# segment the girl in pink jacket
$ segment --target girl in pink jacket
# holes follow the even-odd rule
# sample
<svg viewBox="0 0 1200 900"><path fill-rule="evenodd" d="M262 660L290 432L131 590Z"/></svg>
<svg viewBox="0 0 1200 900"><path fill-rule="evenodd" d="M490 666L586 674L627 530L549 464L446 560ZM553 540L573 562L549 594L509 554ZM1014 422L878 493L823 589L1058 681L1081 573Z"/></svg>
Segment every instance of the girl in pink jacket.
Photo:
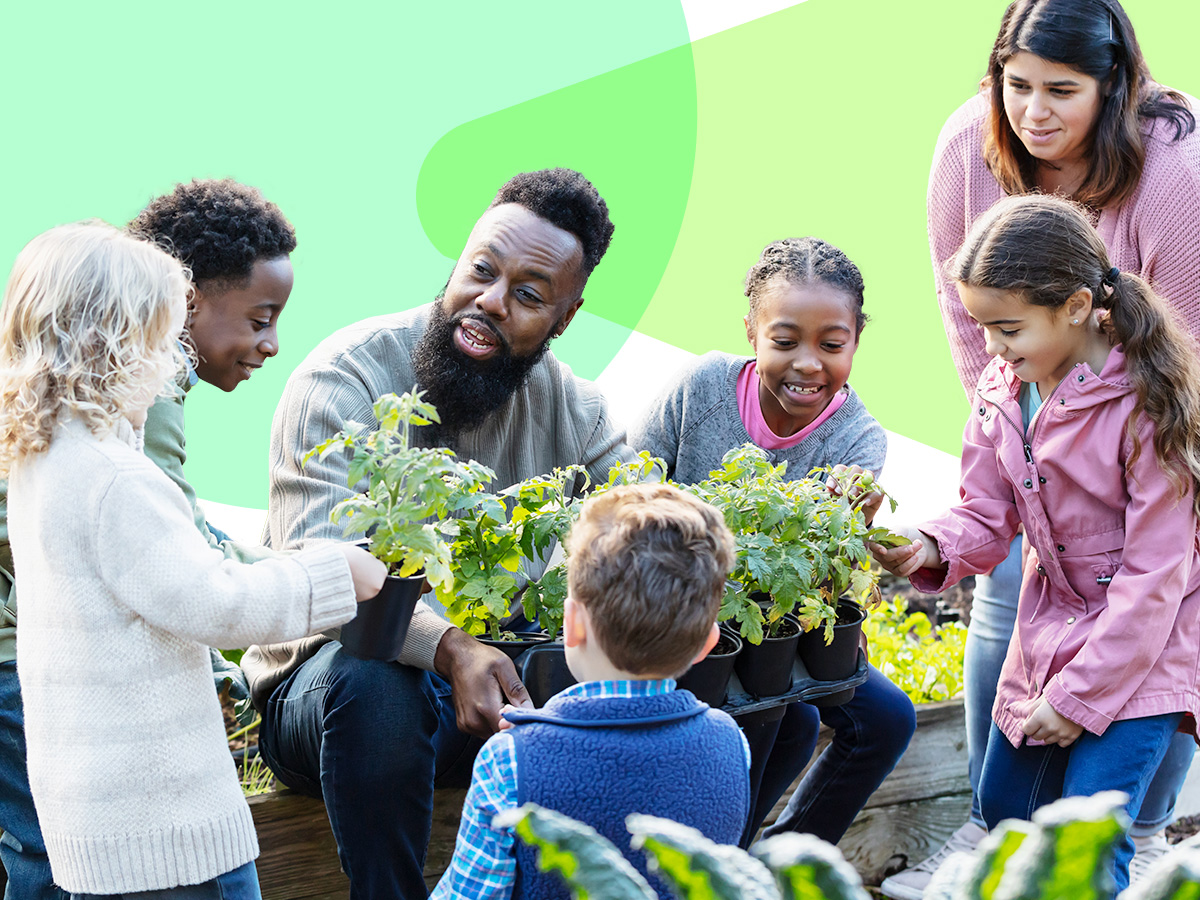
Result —
<svg viewBox="0 0 1200 900"><path fill-rule="evenodd" d="M1118 788L1129 795L1128 814L1135 817L1159 760L1184 717L1193 732L1200 658L1200 546L1197 534L1197 481L1200 476L1200 363L1195 346L1143 280L1112 267L1104 244L1079 207L1055 197L1031 195L1003 200L980 218L947 268L969 317L982 328L991 361L979 381L965 433L959 506L907 533L914 543L897 549L873 548L882 565L925 591L938 591L970 574L986 572L1004 558L1019 525L1024 524L1028 547L1015 632L1002 671L980 786L980 806L990 828L1004 818L1028 818L1040 806L1062 797ZM1116 855L1114 877L1124 889L1133 845L1126 836Z"/></svg>

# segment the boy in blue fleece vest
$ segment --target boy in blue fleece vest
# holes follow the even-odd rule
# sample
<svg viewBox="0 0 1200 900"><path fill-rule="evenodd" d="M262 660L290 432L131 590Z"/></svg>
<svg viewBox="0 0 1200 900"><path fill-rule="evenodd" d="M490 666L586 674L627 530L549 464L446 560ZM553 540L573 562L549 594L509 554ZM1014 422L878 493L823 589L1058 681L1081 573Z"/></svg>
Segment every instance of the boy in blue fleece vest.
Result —
<svg viewBox="0 0 1200 900"><path fill-rule="evenodd" d="M565 605L563 634L567 664L579 683L557 694L539 711L507 711L508 728L488 739L477 758L451 863L432 898L569 898L560 880L538 872L533 855L509 830L492 827L495 814L531 801L585 822L610 839L645 876L645 856L630 850L624 817L635 812L664 816L696 828L715 841L736 844L746 824L749 800L749 750L733 719L675 688L675 678L708 652L719 638L716 620L725 581L733 563L733 539L719 511L670 485L635 485L617 488L587 500L569 539L569 595ZM669 895L663 883L650 879L662 897Z"/></svg>

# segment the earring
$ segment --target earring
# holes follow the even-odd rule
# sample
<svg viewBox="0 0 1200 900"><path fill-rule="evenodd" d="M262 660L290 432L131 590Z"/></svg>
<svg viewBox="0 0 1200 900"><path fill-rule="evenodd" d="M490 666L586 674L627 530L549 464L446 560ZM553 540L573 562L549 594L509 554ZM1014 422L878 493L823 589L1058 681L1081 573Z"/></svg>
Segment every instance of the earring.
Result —
<svg viewBox="0 0 1200 900"><path fill-rule="evenodd" d="M1079 320L1077 319L1073 319L1072 322L1073 325L1077 325L1079 324Z"/></svg>

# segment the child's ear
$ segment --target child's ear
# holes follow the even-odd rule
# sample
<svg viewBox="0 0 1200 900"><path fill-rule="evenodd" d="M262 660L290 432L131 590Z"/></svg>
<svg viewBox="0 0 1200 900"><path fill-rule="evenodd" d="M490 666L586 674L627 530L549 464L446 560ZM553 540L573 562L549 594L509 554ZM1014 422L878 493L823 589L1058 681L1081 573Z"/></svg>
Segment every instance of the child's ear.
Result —
<svg viewBox="0 0 1200 900"><path fill-rule="evenodd" d="M1064 311L1070 319L1084 322L1091 315L1093 307L1093 295L1089 287L1082 287L1068 297L1063 307Z"/></svg>
<svg viewBox="0 0 1200 900"><path fill-rule="evenodd" d="M720 637L720 631L718 623L714 622L707 638L701 650L692 662L693 665L699 662L705 658L717 643Z"/></svg>
<svg viewBox="0 0 1200 900"><path fill-rule="evenodd" d="M751 346L756 350L756 336L752 327L749 314L748 314L743 317L743 319L746 331L747 339Z"/></svg>
<svg viewBox="0 0 1200 900"><path fill-rule="evenodd" d="M563 636L565 646L574 648L582 645L586 642L589 626L587 609L568 596L564 603Z"/></svg>

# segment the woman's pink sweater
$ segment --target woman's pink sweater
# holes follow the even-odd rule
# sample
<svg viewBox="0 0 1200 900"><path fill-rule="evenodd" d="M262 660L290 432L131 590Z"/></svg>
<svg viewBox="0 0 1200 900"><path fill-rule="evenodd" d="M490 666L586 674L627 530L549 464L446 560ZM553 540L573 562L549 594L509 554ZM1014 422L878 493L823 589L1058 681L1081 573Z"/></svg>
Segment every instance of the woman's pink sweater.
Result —
<svg viewBox="0 0 1200 900"><path fill-rule="evenodd" d="M1146 156L1142 176L1133 194L1120 206L1102 209L1095 224L1115 266L1146 278L1178 313L1180 322L1193 337L1200 338L1200 128L1176 142L1171 122L1157 119L1146 124ZM938 138L927 194L928 231L938 299L956 370L970 398L988 361L982 334L963 309L954 283L944 276L945 262L959 249L975 219L1006 195L988 168L982 155L983 137L990 109L990 97L980 92L949 117ZM1186 97L1193 110L1200 109L1194 98Z"/></svg>

